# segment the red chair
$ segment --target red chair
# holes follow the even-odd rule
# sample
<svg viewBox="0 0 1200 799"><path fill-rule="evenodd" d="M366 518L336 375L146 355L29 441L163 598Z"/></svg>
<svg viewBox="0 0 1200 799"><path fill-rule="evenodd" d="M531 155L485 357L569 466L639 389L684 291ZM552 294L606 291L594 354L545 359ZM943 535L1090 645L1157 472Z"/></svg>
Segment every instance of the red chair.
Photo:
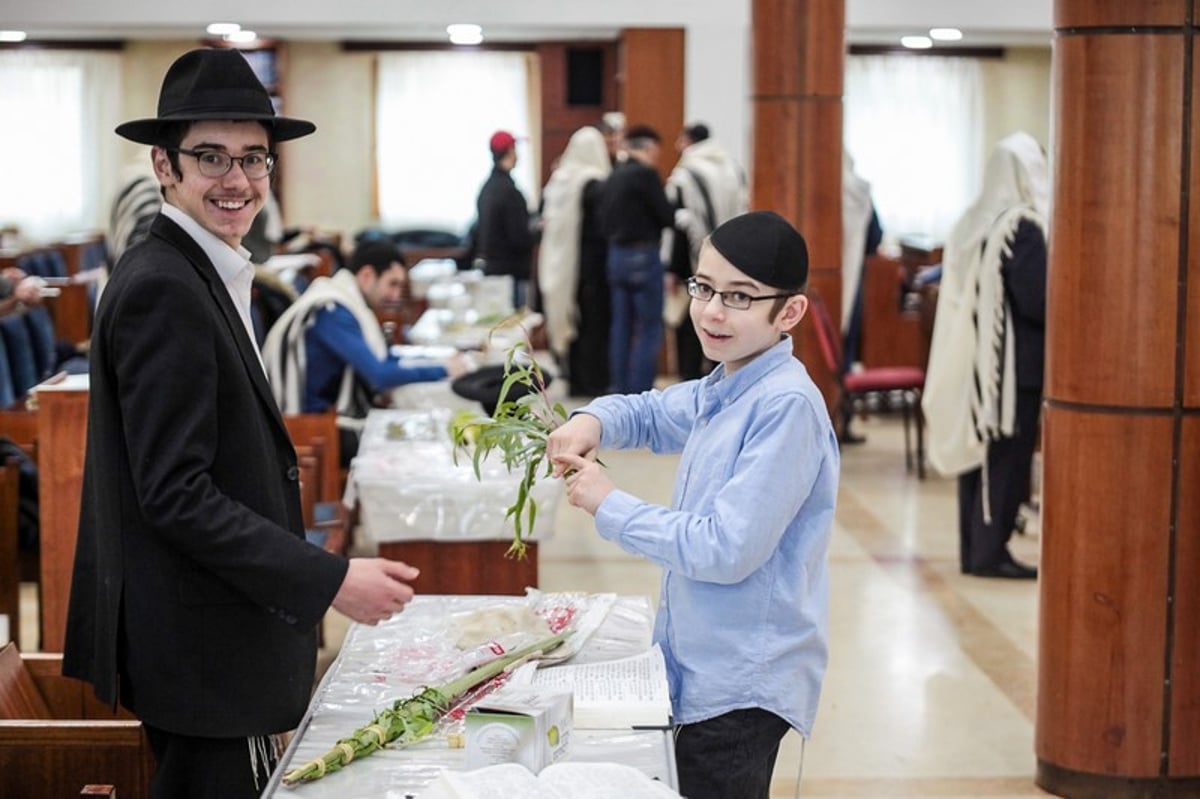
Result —
<svg viewBox="0 0 1200 799"><path fill-rule="evenodd" d="M839 433L847 429L847 425L856 408L865 404L868 396L874 395L886 406L898 397L904 425L906 468L911 471L915 460L918 479L924 479L924 424L921 403L925 374L923 369L910 366L878 367L852 372L844 372L841 338L819 294L810 289L808 297L825 366L838 381L840 389L840 399L836 422ZM914 459L909 425L913 419L916 425L916 450Z"/></svg>

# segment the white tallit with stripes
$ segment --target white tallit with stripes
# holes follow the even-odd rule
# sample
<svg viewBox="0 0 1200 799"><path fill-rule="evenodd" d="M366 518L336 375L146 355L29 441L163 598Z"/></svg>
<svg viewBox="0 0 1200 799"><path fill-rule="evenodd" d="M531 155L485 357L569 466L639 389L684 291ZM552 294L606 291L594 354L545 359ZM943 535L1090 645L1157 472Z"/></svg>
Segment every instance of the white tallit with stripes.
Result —
<svg viewBox="0 0 1200 799"><path fill-rule="evenodd" d="M545 327L550 350L565 360L571 343L577 336L578 309L577 305L583 213L583 191L591 180L604 180L611 172L611 165L603 135L598 129L589 126L575 131L543 191L543 228L539 250L537 276L545 320Z"/></svg>
<svg viewBox="0 0 1200 799"><path fill-rule="evenodd" d="M1021 132L1002 139L993 152L986 167L981 193L956 224L944 247L942 276L922 404L927 423L927 451L931 465L945 475L958 474L982 466L989 442L1014 433L1016 392L1014 335L1000 267L1011 254L1012 240L1022 219L1034 222L1046 233L1049 198L1046 159L1035 139Z"/></svg>
<svg viewBox="0 0 1200 799"><path fill-rule="evenodd" d="M359 323L365 342L375 356L381 360L387 355L388 347L377 319L368 304L357 281L355 273L348 269L339 269L330 277L318 277L276 321L268 332L262 348L264 362L272 390L281 412L287 414L302 413L307 369L306 332L315 321L316 311L338 305L350 311ZM356 417L352 406L355 375L352 366L347 363L343 375L336 405L339 427L351 429L361 428L363 420Z"/></svg>

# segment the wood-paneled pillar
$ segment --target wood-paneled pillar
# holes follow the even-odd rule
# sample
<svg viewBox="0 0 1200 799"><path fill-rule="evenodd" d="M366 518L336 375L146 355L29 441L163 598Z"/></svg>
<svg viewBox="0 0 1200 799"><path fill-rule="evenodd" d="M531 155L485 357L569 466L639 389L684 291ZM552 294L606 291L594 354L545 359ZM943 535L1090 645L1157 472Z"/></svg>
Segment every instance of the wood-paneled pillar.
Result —
<svg viewBox="0 0 1200 799"><path fill-rule="evenodd" d="M803 235L809 247L809 287L819 292L840 330L842 229L841 210L841 182L843 146L842 101L845 50L845 4L840 0L753 0L753 104L752 209L774 210L792 222ZM832 409L836 401L837 381L822 365L812 319L805 319L794 332L797 355L803 359Z"/></svg>
<svg viewBox="0 0 1200 799"><path fill-rule="evenodd" d="M1200 477L1200 153L1200 102L1195 75L1195 1L1055 0L1053 214L1050 231L1038 693L1035 745L1040 786L1056 794L1080 798L1200 796Z"/></svg>
<svg viewBox="0 0 1200 799"><path fill-rule="evenodd" d="M628 125L644 124L653 127L662 138L658 171L665 180L678 159L672 144L684 123L685 31L680 28L630 28L622 31L619 45L617 79L619 104Z"/></svg>

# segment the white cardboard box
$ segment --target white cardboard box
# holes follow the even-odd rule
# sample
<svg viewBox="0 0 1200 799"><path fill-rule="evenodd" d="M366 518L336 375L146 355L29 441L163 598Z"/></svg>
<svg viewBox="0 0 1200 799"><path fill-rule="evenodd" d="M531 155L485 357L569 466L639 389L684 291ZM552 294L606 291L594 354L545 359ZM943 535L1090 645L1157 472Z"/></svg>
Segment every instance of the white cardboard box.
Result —
<svg viewBox="0 0 1200 799"><path fill-rule="evenodd" d="M466 718L467 768L474 769L501 763L519 763L536 774L544 767L563 758L569 750L573 724L573 695L568 691L508 687L486 698L468 712Z"/></svg>

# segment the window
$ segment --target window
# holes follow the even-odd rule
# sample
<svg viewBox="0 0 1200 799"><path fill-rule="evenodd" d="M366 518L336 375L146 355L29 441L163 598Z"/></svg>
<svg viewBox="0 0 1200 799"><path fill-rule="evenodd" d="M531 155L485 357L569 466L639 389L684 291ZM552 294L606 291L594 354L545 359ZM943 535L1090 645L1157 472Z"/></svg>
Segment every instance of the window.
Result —
<svg viewBox="0 0 1200 799"><path fill-rule="evenodd" d="M120 93L119 55L115 53L62 52L19 49L0 53L0 107L5 121L0 130L0 225L17 225L23 236L33 241L48 241L76 231L102 228L109 199L101 196L105 170L111 170L119 142L112 129L119 123Z"/></svg>
<svg viewBox="0 0 1200 799"><path fill-rule="evenodd" d="M534 109L538 98L535 55L521 52L468 52L414 51L379 54L376 106L376 156L380 223L388 229L432 228L464 233L474 219L477 193L493 168L487 141L498 128L517 135L518 162L511 175L531 206L537 205L538 119Z"/></svg>
<svg viewBox="0 0 1200 799"><path fill-rule="evenodd" d="M942 241L962 213L973 200L979 184L983 113L980 67L977 60L957 57L896 55L847 56L845 79L845 148L854 159L856 172L871 183L871 193L884 230L889 239L917 233Z"/></svg>

